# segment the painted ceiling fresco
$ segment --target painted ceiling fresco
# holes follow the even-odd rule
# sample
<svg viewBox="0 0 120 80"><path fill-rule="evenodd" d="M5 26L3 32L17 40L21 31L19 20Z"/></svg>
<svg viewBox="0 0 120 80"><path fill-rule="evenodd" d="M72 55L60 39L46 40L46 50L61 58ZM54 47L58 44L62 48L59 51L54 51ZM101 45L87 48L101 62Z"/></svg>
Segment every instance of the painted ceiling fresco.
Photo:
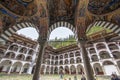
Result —
<svg viewBox="0 0 120 80"><path fill-rule="evenodd" d="M120 0L89 0L88 9L91 13L98 15L100 15L108 13L117 9L120 8Z"/></svg>
<svg viewBox="0 0 120 80"><path fill-rule="evenodd" d="M0 4L4 7L16 14L22 16L30 16L34 15L37 11L37 6L33 0L0 0Z"/></svg>
<svg viewBox="0 0 120 80"><path fill-rule="evenodd" d="M75 17L75 11L77 3L77 0L49 0L48 9L49 9L50 23L53 23L59 21L65 21L72 22Z"/></svg>
<svg viewBox="0 0 120 80"><path fill-rule="evenodd" d="M30 22L36 25L39 30L40 34L42 34L42 37L46 37L48 28L53 24L60 21L64 21L70 23L75 26L76 30L80 30L78 34L83 34L89 25L91 24L97 20L107 21L112 22L116 24L120 25L120 0L0 0L0 34L2 30L3 31L7 30L8 28L18 23L25 22Z"/></svg>

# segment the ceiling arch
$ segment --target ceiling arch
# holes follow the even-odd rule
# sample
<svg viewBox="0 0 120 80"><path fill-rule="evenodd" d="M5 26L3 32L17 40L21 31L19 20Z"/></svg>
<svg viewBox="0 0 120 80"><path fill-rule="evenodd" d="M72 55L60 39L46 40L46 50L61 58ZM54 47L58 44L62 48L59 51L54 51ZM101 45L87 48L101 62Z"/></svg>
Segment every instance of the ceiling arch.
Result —
<svg viewBox="0 0 120 80"><path fill-rule="evenodd" d="M30 27L35 27L35 28L37 27L33 24L29 22L22 22L24 23L20 23L13 26L5 31L3 31L5 32L0 35L0 41L4 42L8 41L10 36L11 36L19 30L23 28Z"/></svg>
<svg viewBox="0 0 120 80"><path fill-rule="evenodd" d="M71 24L67 22L61 21L59 22L57 22L50 26L50 28L48 30L48 40L50 35L50 34L54 29L62 26L62 27L66 27L70 29L71 31L72 29L72 31L75 35L76 40L77 38L77 36L75 27Z"/></svg>

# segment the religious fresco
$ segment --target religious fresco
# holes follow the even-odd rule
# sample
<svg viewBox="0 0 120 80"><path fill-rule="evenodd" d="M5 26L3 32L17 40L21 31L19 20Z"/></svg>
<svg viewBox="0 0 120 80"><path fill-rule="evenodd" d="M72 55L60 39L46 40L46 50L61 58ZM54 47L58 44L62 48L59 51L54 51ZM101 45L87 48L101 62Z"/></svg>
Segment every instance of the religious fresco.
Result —
<svg viewBox="0 0 120 80"><path fill-rule="evenodd" d="M37 24L38 22L38 27L40 35L40 37L42 40L47 39L47 33L49 25L49 21L48 23L49 20L47 12L47 7L46 9L47 5L47 4L45 0L39 0L41 1L37 4L39 4L38 9L38 14L39 18L37 18L38 20ZM35 19L36 19L36 18L35 17Z"/></svg>
<svg viewBox="0 0 120 80"><path fill-rule="evenodd" d="M17 21L16 20L18 17L10 13L4 9L2 8L0 8L0 30L5 31L6 30L13 25L15 25L13 24Z"/></svg>
<svg viewBox="0 0 120 80"><path fill-rule="evenodd" d="M43 17L47 17L45 5L44 6L41 2L39 8L39 13L40 17L45 18Z"/></svg>
<svg viewBox="0 0 120 80"><path fill-rule="evenodd" d="M85 0L81 0L79 3L79 10L78 12L79 14L78 13L79 17L84 17L86 13L86 1Z"/></svg>
<svg viewBox="0 0 120 80"><path fill-rule="evenodd" d="M37 5L32 1L34 0L0 0L0 4L9 10L18 15L23 16L30 16L34 15L37 11Z"/></svg>
<svg viewBox="0 0 120 80"><path fill-rule="evenodd" d="M89 0L88 9L91 13L98 15L100 15L108 13L118 9L119 7L120 9L120 0Z"/></svg>
<svg viewBox="0 0 120 80"><path fill-rule="evenodd" d="M75 9L77 2L77 0L49 0L48 8L49 10L50 20L53 25L54 22L61 21L66 21L70 22L70 20L73 20L75 16L74 17L75 13Z"/></svg>

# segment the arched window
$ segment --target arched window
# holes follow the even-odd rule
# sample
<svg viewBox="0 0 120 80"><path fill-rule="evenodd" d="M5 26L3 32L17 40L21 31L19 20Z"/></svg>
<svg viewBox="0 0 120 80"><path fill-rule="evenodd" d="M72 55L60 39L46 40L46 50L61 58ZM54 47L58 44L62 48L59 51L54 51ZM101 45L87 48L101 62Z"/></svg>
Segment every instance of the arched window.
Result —
<svg viewBox="0 0 120 80"><path fill-rule="evenodd" d="M92 49L89 49L89 53L91 54L96 53L95 49L94 48L90 48Z"/></svg>
<svg viewBox="0 0 120 80"><path fill-rule="evenodd" d="M24 47L22 47L19 52L22 53L26 53L27 51L28 50Z"/></svg>
<svg viewBox="0 0 120 80"><path fill-rule="evenodd" d="M75 56L80 56L80 52L78 50L75 54Z"/></svg>
<svg viewBox="0 0 120 80"><path fill-rule="evenodd" d="M68 58L68 54L65 54L65 58Z"/></svg>
<svg viewBox="0 0 120 80"><path fill-rule="evenodd" d="M96 46L98 50L102 49L106 49L106 46L102 43L98 44Z"/></svg>
<svg viewBox="0 0 120 80"><path fill-rule="evenodd" d="M32 61L32 57L31 56L27 56L26 59L26 61L30 61L31 62Z"/></svg>
<svg viewBox="0 0 120 80"><path fill-rule="evenodd" d="M120 59L120 52L119 51L115 51L113 52L112 53L114 58L116 59Z"/></svg>
<svg viewBox="0 0 120 80"><path fill-rule="evenodd" d="M79 56L77 59L76 57L76 62L79 63L81 63L81 58Z"/></svg>
<svg viewBox="0 0 120 80"><path fill-rule="evenodd" d="M74 57L74 54L72 53L70 53L70 57Z"/></svg>
<svg viewBox="0 0 120 80"><path fill-rule="evenodd" d="M74 59L72 59L74 58L70 59L70 64L74 64Z"/></svg>
<svg viewBox="0 0 120 80"><path fill-rule="evenodd" d="M11 59L15 58L15 53L11 52L7 52L9 53L6 53L5 58L13 58Z"/></svg>
<svg viewBox="0 0 120 80"><path fill-rule="evenodd" d="M99 54L101 59L106 59L110 58L110 56L108 52L106 51L101 51Z"/></svg>
<svg viewBox="0 0 120 80"><path fill-rule="evenodd" d="M34 53L35 52L31 49L28 53L29 55L33 55Z"/></svg>
<svg viewBox="0 0 120 80"><path fill-rule="evenodd" d="M98 61L98 59L97 55L93 55L91 58L93 62L96 61Z"/></svg>
<svg viewBox="0 0 120 80"><path fill-rule="evenodd" d="M16 45L11 45L9 49L10 50L17 51L18 50L18 46Z"/></svg>
<svg viewBox="0 0 120 80"><path fill-rule="evenodd" d="M117 45L115 44L110 44L108 45L110 50L112 50L119 49Z"/></svg>
<svg viewBox="0 0 120 80"><path fill-rule="evenodd" d="M24 60L25 56L23 54L20 54L15 58L19 60Z"/></svg>

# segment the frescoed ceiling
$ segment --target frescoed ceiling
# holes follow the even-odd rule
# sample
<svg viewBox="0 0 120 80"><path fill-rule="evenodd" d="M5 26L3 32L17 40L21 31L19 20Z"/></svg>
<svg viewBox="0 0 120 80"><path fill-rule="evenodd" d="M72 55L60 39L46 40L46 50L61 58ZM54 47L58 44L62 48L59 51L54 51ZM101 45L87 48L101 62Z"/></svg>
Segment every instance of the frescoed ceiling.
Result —
<svg viewBox="0 0 120 80"><path fill-rule="evenodd" d="M37 11L37 5L34 0L0 0L1 5L9 10L14 13L21 16L33 16Z"/></svg>
<svg viewBox="0 0 120 80"><path fill-rule="evenodd" d="M118 9L119 7L120 9L120 0L89 0L88 9L91 13L98 15L101 15L106 14Z"/></svg>
<svg viewBox="0 0 120 80"><path fill-rule="evenodd" d="M73 21L75 17L75 11L77 6L78 0L49 0L48 2L48 6L50 21L50 23L53 24L54 22L61 21L73 22Z"/></svg>
<svg viewBox="0 0 120 80"><path fill-rule="evenodd" d="M75 27L79 27L81 30L84 27L85 30L90 24L97 20L110 21L116 24L120 25L120 0L0 0L0 32L3 31L7 30L8 28L18 23L25 22L25 21L30 22L34 24L38 27L39 31L44 32L41 34L45 34L46 31L47 33L47 29L53 24L60 21L67 22L75 26ZM82 28L80 27L82 26Z"/></svg>

